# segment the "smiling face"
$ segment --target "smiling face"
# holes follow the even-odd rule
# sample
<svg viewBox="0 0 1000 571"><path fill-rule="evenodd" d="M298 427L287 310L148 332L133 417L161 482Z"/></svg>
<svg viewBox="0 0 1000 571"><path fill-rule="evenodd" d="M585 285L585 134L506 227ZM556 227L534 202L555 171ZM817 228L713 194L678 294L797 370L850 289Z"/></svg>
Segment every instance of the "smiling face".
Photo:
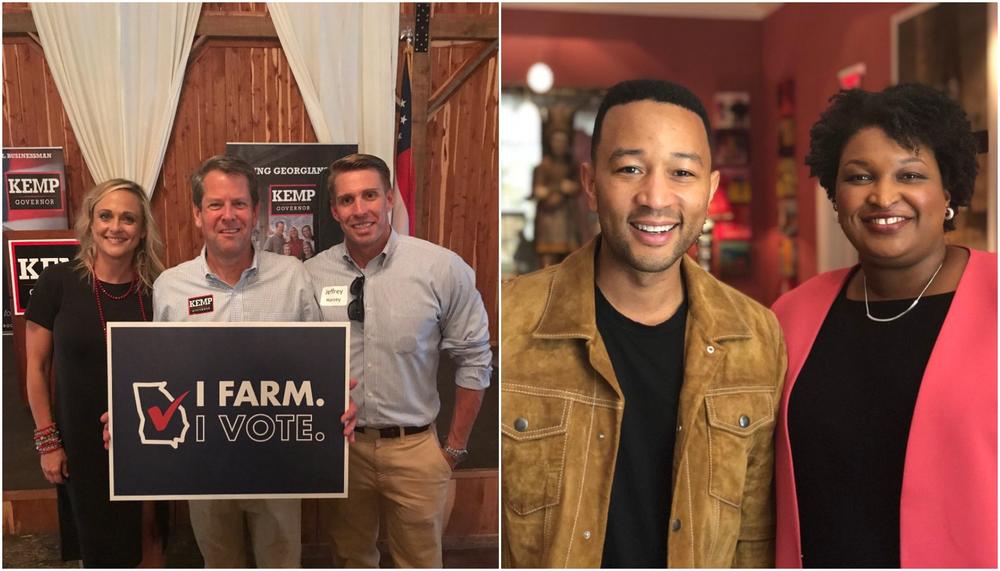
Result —
<svg viewBox="0 0 1000 571"><path fill-rule="evenodd" d="M331 215L339 222L343 230L346 244L349 250L359 263L364 263L383 249L389 238L391 230L389 216L393 201L392 196L384 186L380 175L375 169L345 171L337 175L333 182L334 197L331 203ZM358 257L367 258L362 262Z"/></svg>
<svg viewBox="0 0 1000 571"><path fill-rule="evenodd" d="M612 107L605 116L599 145L594 154L594 164L583 164L581 173L590 208L598 212L603 239L616 263L633 271L651 273L662 272L672 267L698 237L707 214L707 208L719 180L719 172L711 170L711 156L705 128L698 114L677 105L645 100Z"/></svg>
<svg viewBox="0 0 1000 571"><path fill-rule="evenodd" d="M201 230L210 258L233 259L252 255L252 231L257 225L257 210L253 204L247 178L240 174L228 174L221 171L211 171L204 177L203 184L204 192L200 207L195 206L193 210L196 226Z"/></svg>
<svg viewBox="0 0 1000 571"><path fill-rule="evenodd" d="M921 146L912 151L901 146L876 127L868 127L859 131L848 140L843 149L838 167L835 200L840 225L862 260L897 266L912 265L944 247L944 218L949 196L943 186L938 164L931 149Z"/></svg>
<svg viewBox="0 0 1000 571"><path fill-rule="evenodd" d="M140 242L145 236L142 206L136 196L125 190L116 190L108 193L95 204L91 220L90 230L98 258L131 260Z"/></svg>

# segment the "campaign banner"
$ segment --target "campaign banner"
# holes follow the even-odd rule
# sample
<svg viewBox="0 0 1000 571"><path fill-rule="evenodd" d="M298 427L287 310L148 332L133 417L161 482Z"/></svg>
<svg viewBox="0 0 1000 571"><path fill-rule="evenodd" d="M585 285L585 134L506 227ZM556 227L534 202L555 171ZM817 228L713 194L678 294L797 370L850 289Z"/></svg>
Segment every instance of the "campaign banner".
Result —
<svg viewBox="0 0 1000 571"><path fill-rule="evenodd" d="M65 171L63 148L5 148L2 152L2 163L4 183L3 222L4 229L15 230L48 229L68 229L66 202Z"/></svg>
<svg viewBox="0 0 1000 571"><path fill-rule="evenodd" d="M79 242L75 239L9 239L8 244L8 252L10 283L14 315L23 315L27 309L31 294L43 270L51 265L70 261L75 257L79 248Z"/></svg>
<svg viewBox="0 0 1000 571"><path fill-rule="evenodd" d="M349 398L349 323L128 323L112 322L108 324L108 383L111 441L109 463L111 500L277 498L334 498L347 496L347 448L340 420Z"/></svg>
<svg viewBox="0 0 1000 571"><path fill-rule="evenodd" d="M258 226L254 232L254 242L260 249L305 260L333 244L342 241L342 233L329 212L329 202L325 175L330 164L340 158L357 152L357 145L301 144L275 144L227 143L226 153L242 158L254 167L258 180L260 207Z"/></svg>

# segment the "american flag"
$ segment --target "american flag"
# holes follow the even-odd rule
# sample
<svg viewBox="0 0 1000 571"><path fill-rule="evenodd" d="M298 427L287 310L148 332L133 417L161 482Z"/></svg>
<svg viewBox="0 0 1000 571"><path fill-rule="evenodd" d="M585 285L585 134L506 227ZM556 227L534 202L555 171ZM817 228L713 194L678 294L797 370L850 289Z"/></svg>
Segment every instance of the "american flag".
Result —
<svg viewBox="0 0 1000 571"><path fill-rule="evenodd" d="M408 227L411 232L414 228L415 177L413 168L411 146L411 120L412 116L411 107L411 90L409 68L409 57L404 57L402 76L401 96L397 102L399 110L399 122L395 162L396 186L405 207L406 215L409 223Z"/></svg>

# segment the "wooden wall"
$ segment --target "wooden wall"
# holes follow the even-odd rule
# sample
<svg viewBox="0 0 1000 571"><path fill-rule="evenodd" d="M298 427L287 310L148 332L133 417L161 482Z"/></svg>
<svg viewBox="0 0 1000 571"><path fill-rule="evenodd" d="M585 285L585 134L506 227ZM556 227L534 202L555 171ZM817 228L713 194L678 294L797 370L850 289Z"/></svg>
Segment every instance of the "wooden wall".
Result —
<svg viewBox="0 0 1000 571"><path fill-rule="evenodd" d="M499 204L498 119L499 105L498 58L496 54L480 66L429 120L427 137L430 167L428 193L417 197L422 203L423 220L416 223L416 227L426 229L423 238L444 246L458 253L476 270L477 284L489 311L491 339L496 343L498 328L499 237L498 228ZM430 51L431 67L431 94L440 88L454 72L483 48L485 42L435 41L432 36ZM498 17L497 4L475 3L433 3L431 21L438 14L488 14ZM401 12L408 15L414 12L413 4L401 4Z"/></svg>
<svg viewBox="0 0 1000 571"><path fill-rule="evenodd" d="M201 249L201 238L190 217L190 189L186 178L205 158L224 151L226 142L316 142L302 99L277 37L245 39L209 39L192 52L162 170L153 195L154 214L166 244L165 261L168 267L191 258ZM497 60L496 55L478 69L431 120L427 129L431 160L429 192L422 196L427 217L422 237L458 252L476 270L477 284L489 313L491 337L496 344L498 316L498 107ZM83 196L94 183L82 156L40 47L26 35L3 35L3 146L61 146L65 149L69 214L74 218ZM461 64L480 49L482 43L434 42L432 46L432 93ZM264 3L204 3L202 15L225 15L237 18L270 20ZM496 4L432 4L432 13L497 14ZM28 12L27 3L3 4L5 14ZM412 11L412 5L400 4L403 12Z"/></svg>
<svg viewBox="0 0 1000 571"><path fill-rule="evenodd" d="M5 36L3 40L3 118L2 147L63 147L66 172L67 206L71 227L76 215L84 194L94 183L83 157L40 46L26 36ZM9 11L5 4L4 11Z"/></svg>
<svg viewBox="0 0 1000 571"><path fill-rule="evenodd" d="M317 142L316 136L307 115L301 95L278 40L238 40L210 39L192 55L182 89L174 125L153 199L153 208L166 245L166 266L173 266L194 256L202 246L201 233L194 225L191 213L191 192L188 177L207 157L225 152L226 142Z"/></svg>

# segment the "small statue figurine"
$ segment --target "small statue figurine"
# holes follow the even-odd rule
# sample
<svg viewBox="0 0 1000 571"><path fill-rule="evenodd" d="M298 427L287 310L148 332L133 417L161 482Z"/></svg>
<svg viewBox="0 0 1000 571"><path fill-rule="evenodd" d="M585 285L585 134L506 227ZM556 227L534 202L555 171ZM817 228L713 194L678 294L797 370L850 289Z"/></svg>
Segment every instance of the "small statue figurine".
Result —
<svg viewBox="0 0 1000 571"><path fill-rule="evenodd" d="M580 185L576 178L578 174L570 150L569 134L561 130L555 130L550 135L548 151L533 172L532 189L532 199L537 202L534 226L534 247L543 268L560 262L571 252L580 246L580 242L577 220L579 214L577 196L580 190Z"/></svg>

